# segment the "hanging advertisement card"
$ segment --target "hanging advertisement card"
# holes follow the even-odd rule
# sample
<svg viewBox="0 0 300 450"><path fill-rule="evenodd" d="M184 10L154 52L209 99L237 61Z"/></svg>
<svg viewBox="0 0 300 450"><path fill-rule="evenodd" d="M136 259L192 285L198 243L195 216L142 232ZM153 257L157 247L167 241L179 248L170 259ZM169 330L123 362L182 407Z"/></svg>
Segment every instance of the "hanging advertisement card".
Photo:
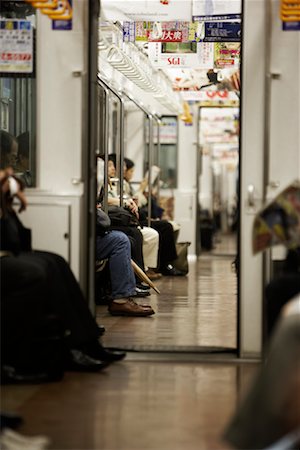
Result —
<svg viewBox="0 0 300 450"><path fill-rule="evenodd" d="M135 29L134 32L135 37L135 41L165 42L188 42L195 39L189 39L189 33L191 22L173 21L163 22L141 21L131 22L125 21L127 22L123 22L123 36L124 34L124 26L127 30L130 24L134 24ZM130 33L133 35L133 32Z"/></svg>
<svg viewBox="0 0 300 450"><path fill-rule="evenodd" d="M72 19L55 19L53 20L52 21L52 30L72 30ZM72 7L72 1L74 0L68 0L68 2L70 6L71 9ZM67 9L66 12L65 11L64 15L68 15L69 11Z"/></svg>
<svg viewBox="0 0 300 450"><path fill-rule="evenodd" d="M123 41L126 42L135 42L135 22L125 21L123 23Z"/></svg>
<svg viewBox="0 0 300 450"><path fill-rule="evenodd" d="M214 67L214 58L215 60L214 52L214 48L215 44L214 43L206 42L202 42L197 44L200 60L200 67L204 69L210 69Z"/></svg>
<svg viewBox="0 0 300 450"><path fill-rule="evenodd" d="M182 68L199 67L201 62L200 49L196 43L169 43L153 42L149 42L148 47L148 55L150 60L154 67L159 67L164 68L169 67Z"/></svg>
<svg viewBox="0 0 300 450"><path fill-rule="evenodd" d="M220 42L216 42L214 45L214 68L220 69L225 68L230 68L239 67L240 63L240 43Z"/></svg>
<svg viewBox="0 0 300 450"><path fill-rule="evenodd" d="M240 42L241 38L241 24L237 22L205 22L205 36L203 40L206 42Z"/></svg>
<svg viewBox="0 0 300 450"><path fill-rule="evenodd" d="M283 22L282 26L282 30L285 31L300 31L300 21L294 21L292 22Z"/></svg>
<svg viewBox="0 0 300 450"><path fill-rule="evenodd" d="M163 116L161 120L162 122L160 128L160 143L163 144L176 144L177 142L177 118L172 116Z"/></svg>
<svg viewBox="0 0 300 450"><path fill-rule="evenodd" d="M209 90L199 90L197 91L182 91L181 94L182 98L186 101L196 101L203 102L211 104L225 104L236 105L239 99L234 92L226 90L217 91Z"/></svg>
<svg viewBox="0 0 300 450"><path fill-rule="evenodd" d="M151 42L182 42L182 31L172 30L162 30L162 32L160 36L155 35L153 32L150 32L148 37L148 41Z"/></svg>
<svg viewBox="0 0 300 450"><path fill-rule="evenodd" d="M122 21L126 20L139 21L169 21L173 20L190 21L192 20L192 5L185 0L172 0L166 1L154 0L150 1L144 0L101 0L101 15L105 20Z"/></svg>
<svg viewBox="0 0 300 450"><path fill-rule="evenodd" d="M241 14L241 0L193 0L192 13L193 16L218 16L225 15L232 16L237 14Z"/></svg>
<svg viewBox="0 0 300 450"><path fill-rule="evenodd" d="M23 73L32 73L33 69L33 33L32 22L25 20L8 19L0 21L0 72Z"/></svg>
<svg viewBox="0 0 300 450"><path fill-rule="evenodd" d="M241 20L241 14L229 14L223 15L225 14L221 15L201 15L193 16L193 21L226 21Z"/></svg>

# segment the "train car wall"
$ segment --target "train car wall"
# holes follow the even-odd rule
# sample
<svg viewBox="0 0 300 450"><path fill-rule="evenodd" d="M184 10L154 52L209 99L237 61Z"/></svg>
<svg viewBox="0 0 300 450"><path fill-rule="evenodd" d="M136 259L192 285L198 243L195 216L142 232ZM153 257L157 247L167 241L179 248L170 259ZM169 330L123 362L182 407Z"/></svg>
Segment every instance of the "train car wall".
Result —
<svg viewBox="0 0 300 450"><path fill-rule="evenodd" d="M24 221L33 227L33 235L41 248L52 250L54 247L57 252L66 256L65 240L69 240L68 258L75 275L83 283L84 275L82 271L81 250L81 245L84 241L84 230L83 197L85 191L82 175L82 154L87 152L87 137L84 133L87 128L86 116L87 104L87 75L88 9L88 3L80 0L74 0L74 13L72 23L72 30L52 30L52 22L48 17L37 11L37 156L37 188L27 191L29 202L36 205L33 209L29 208ZM53 235L52 231L60 217L50 216L46 230L38 218L43 216L40 213L36 214L37 208L43 209L49 203L53 205L67 205L70 210L67 222L63 219L62 230L66 230L61 237L61 247L57 242L53 248ZM54 210L59 215L60 207Z"/></svg>

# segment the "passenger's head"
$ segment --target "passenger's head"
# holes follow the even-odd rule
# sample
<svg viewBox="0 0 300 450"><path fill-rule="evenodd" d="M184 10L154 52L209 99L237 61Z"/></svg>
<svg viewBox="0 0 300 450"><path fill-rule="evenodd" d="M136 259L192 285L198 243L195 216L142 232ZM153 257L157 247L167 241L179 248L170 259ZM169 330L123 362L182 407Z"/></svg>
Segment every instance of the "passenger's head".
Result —
<svg viewBox="0 0 300 450"><path fill-rule="evenodd" d="M116 154L114 153L108 155L108 176L112 178L116 176Z"/></svg>
<svg viewBox="0 0 300 450"><path fill-rule="evenodd" d="M15 168L17 160L18 154L18 143L16 137L9 133L3 130L0 130L0 168L3 169L10 167Z"/></svg>
<svg viewBox="0 0 300 450"><path fill-rule="evenodd" d="M130 159L125 157L124 160L124 177L126 181L130 182L133 176L134 172L134 162Z"/></svg>

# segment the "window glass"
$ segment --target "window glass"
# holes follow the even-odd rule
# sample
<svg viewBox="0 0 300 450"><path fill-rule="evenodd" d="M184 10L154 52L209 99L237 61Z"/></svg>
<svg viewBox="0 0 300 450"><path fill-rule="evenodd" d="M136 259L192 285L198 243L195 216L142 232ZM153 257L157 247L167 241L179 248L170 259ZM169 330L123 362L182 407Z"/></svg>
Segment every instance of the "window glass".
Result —
<svg viewBox="0 0 300 450"><path fill-rule="evenodd" d="M15 157L11 162L16 174L25 182L26 186L31 187L36 186L36 90L35 67L35 40L36 30L35 9L28 3L21 1L13 1L1 0L0 23L0 41L1 45L0 66L0 114L1 146L3 150L8 141L7 136L11 135L17 139L18 145Z"/></svg>
<svg viewBox="0 0 300 450"><path fill-rule="evenodd" d="M177 139L178 131L177 116L162 116L160 121L159 130L159 152L157 142L158 138L157 131L157 125L155 121L153 121L153 150L152 161L154 165L158 165L160 169L159 183L162 189L177 188ZM144 172L147 172L149 164L148 159L149 133L149 122L147 119L145 123L146 127L145 131L146 137L145 159L144 163Z"/></svg>

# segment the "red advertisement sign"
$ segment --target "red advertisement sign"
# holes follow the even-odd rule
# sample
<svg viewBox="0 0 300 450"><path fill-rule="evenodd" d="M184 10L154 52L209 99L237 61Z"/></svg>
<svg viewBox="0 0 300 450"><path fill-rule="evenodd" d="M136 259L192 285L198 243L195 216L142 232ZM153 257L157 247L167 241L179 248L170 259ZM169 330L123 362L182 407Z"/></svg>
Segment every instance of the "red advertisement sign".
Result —
<svg viewBox="0 0 300 450"><path fill-rule="evenodd" d="M176 30L162 30L161 35L157 36L153 31L149 31L148 37L148 41L151 42L182 42L182 31Z"/></svg>

